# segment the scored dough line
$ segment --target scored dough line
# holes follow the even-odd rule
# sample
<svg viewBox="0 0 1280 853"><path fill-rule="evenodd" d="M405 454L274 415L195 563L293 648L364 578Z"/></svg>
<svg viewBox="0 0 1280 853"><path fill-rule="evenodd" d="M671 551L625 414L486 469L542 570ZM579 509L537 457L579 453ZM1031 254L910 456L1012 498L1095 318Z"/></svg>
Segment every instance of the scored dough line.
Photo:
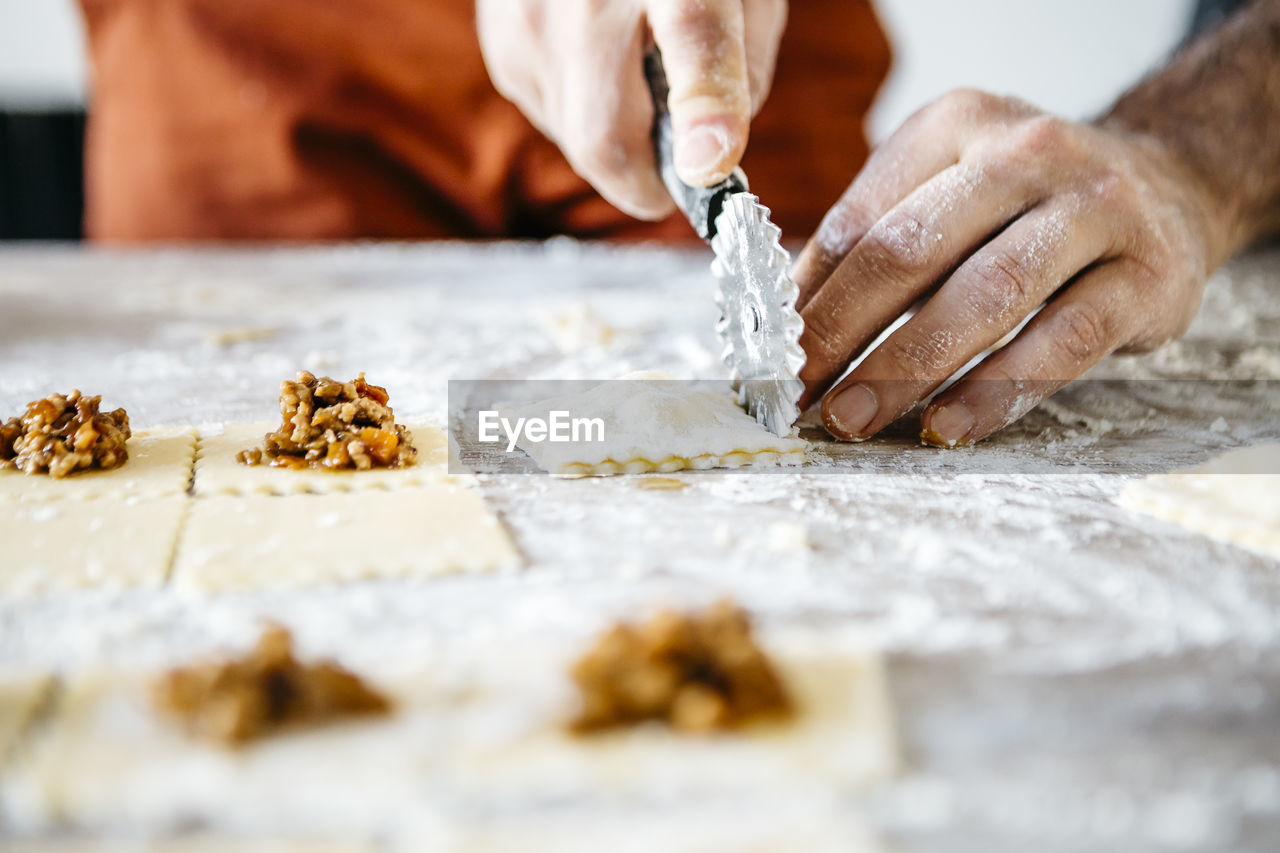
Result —
<svg viewBox="0 0 1280 853"><path fill-rule="evenodd" d="M172 582L178 555L187 526L195 496L195 481L196 467L204 446L204 432L196 426L194 449L190 459L190 466L182 511L166 562L164 577L160 585L162 588L170 586Z"/></svg>

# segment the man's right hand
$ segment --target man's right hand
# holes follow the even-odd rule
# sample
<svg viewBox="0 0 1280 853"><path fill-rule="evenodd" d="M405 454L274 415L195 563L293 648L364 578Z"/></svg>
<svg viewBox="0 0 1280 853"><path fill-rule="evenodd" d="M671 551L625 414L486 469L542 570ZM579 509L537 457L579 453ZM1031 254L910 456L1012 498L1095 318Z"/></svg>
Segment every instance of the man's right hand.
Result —
<svg viewBox="0 0 1280 853"><path fill-rule="evenodd" d="M786 0L477 0L477 21L484 58L495 86L562 149L572 166L612 204L639 219L658 219L670 213L674 205L658 174L651 137L653 114L651 94L644 76L643 56L652 43L661 50L669 83L677 169L685 183L706 186L722 180L738 165L747 144L749 123L768 93L787 10Z"/></svg>

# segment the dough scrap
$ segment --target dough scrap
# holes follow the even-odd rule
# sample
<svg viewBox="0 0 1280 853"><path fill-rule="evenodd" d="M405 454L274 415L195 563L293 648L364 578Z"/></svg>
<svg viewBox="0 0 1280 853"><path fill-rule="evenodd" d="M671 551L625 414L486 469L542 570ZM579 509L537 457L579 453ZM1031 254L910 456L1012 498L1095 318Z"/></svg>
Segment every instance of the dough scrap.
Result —
<svg viewBox="0 0 1280 853"><path fill-rule="evenodd" d="M807 443L798 438L775 436L738 407L731 394L676 380L658 372L642 372L623 377L583 392L511 407L503 416L548 418L550 411L568 412L571 418L598 418L604 421L604 441L532 442L523 433L517 445L544 470L559 476L577 477L654 472L666 473L686 469L731 468L762 465L803 465Z"/></svg>
<svg viewBox="0 0 1280 853"><path fill-rule="evenodd" d="M572 694L546 698L548 677L545 663L506 663L481 674L470 695L478 707L455 716L460 729L449 736L454 745L448 776L454 791L502 798L643 795L671 797L757 792L761 785L782 787L820 785L859 790L892 777L898 766L895 736L882 661L875 652L809 649L797 650L765 642L796 704L798 715L792 722L756 726L721 736L684 735L655 724L578 737L566 731L563 723L574 703ZM522 674L531 673L544 684L529 684ZM538 708L538 693L543 694L542 711L530 715L529 708Z"/></svg>
<svg viewBox="0 0 1280 853"><path fill-rule="evenodd" d="M129 459L122 465L114 469L82 471L61 479L43 475L30 475L10 469L0 470L0 503L45 501L168 497L185 494L190 483L196 448L196 432L186 427L156 427L135 432L127 444Z"/></svg>
<svg viewBox="0 0 1280 853"><path fill-rule="evenodd" d="M91 588L112 589L161 586L166 577L189 498L184 495L175 497L51 501L40 503L19 503L2 508L0 522L0 594L34 594Z"/></svg>
<svg viewBox="0 0 1280 853"><path fill-rule="evenodd" d="M103 670L71 675L49 726L31 744L6 781L1 805L4 815L26 833L71 829L91 832L168 834L203 825L211 832L278 834L301 830L322 837L363 837L412 812L424 772L434 765L441 742L434 732L438 725L424 702L414 699L415 683L404 684L396 703L405 702L405 713L288 733L242 749L229 749L193 738L152 708L147 691L154 674Z"/></svg>
<svg viewBox="0 0 1280 853"><path fill-rule="evenodd" d="M535 315L539 324L552 340L561 353L568 355L576 354L588 349L607 347L615 338L616 330L602 318L586 302L578 302L553 311L541 311Z"/></svg>
<svg viewBox="0 0 1280 853"><path fill-rule="evenodd" d="M278 423L260 422L205 426L200 427L193 489L196 496L268 494L320 494L388 489L438 482L448 477L449 445L445 433L437 427L420 422L406 422L419 455L416 464L404 468L338 471L279 468L264 464L253 466L241 464L236 459L237 452L261 444L264 434L278 427Z"/></svg>
<svg viewBox="0 0 1280 853"><path fill-rule="evenodd" d="M348 582L372 578L423 578L458 572L480 572L516 566L519 558L502 525L476 491L454 482L395 489L342 492L324 495L263 496L219 496L194 500L175 563L174 584L208 591Z"/></svg>
<svg viewBox="0 0 1280 853"><path fill-rule="evenodd" d="M30 673L6 672L0 674L0 768L6 763L14 748L34 718L41 705L46 699L53 686L53 678L46 673Z"/></svg>
<svg viewBox="0 0 1280 853"><path fill-rule="evenodd" d="M1263 445L1232 450L1200 466L1181 472L1157 475L1130 482L1116 500L1122 505L1194 532L1280 560L1280 445Z"/></svg>

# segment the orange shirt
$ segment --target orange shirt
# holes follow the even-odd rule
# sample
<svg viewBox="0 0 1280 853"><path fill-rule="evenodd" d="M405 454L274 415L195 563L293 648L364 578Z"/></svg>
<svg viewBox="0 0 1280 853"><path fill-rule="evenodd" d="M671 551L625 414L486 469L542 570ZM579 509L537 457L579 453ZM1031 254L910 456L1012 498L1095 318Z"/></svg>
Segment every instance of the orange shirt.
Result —
<svg viewBox="0 0 1280 853"><path fill-rule="evenodd" d="M95 76L86 147L86 234L106 241L542 237L559 234L616 239L691 239L692 231L678 215L662 223L638 223L607 204L571 169L559 151L492 87L483 64L469 0L82 0ZM807 237L867 157L863 119L889 67L888 46L868 0L798 0L792 3L771 97L754 123L744 165L753 186L789 237Z"/></svg>

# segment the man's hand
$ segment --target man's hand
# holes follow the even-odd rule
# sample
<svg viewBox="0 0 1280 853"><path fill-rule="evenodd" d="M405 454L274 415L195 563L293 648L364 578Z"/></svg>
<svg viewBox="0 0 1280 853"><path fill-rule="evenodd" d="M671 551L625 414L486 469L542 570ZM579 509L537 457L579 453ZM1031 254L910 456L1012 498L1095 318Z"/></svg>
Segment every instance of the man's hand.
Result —
<svg viewBox="0 0 1280 853"><path fill-rule="evenodd" d="M806 404L814 401L878 335L919 301L919 309L822 399L823 423L836 438L859 441L881 431L1043 306L1012 342L988 357L930 404L922 416L923 439L949 447L975 442L1010 423L1113 351L1149 349L1184 332L1199 306L1204 281L1222 253L1201 186L1187 169L1152 139L1114 129L1074 124L1044 114L1020 101L958 90L916 114L880 149L827 217L796 265L804 321Z"/></svg>
<svg viewBox="0 0 1280 853"><path fill-rule="evenodd" d="M978 441L1023 415L1043 399L1114 351L1149 349L1182 333L1194 317L1208 273L1237 250L1280 229L1280 0L1257 0L1121 98L1106 117L1091 125L1067 123L1014 100L968 91L955 92L915 115L877 152L824 222L798 262L796 274L806 329L801 343L807 354L805 406L823 396L822 414L829 432L854 441L875 435L1040 309L1014 338L934 399L922 414L922 439L952 447ZM883 332L917 302L920 308L829 392L829 385Z"/></svg>
<svg viewBox="0 0 1280 853"><path fill-rule="evenodd" d="M575 169L615 206L638 218L659 219L673 210L673 203L658 174L651 141L652 99L643 73L643 55L652 42L662 51L671 92L669 102L675 136L675 161L682 179L693 185L709 185L723 179L738 165L747 144L748 124L767 96L786 15L785 0L477 0L477 22L485 61L496 87L522 110L530 120L559 145Z"/></svg>

